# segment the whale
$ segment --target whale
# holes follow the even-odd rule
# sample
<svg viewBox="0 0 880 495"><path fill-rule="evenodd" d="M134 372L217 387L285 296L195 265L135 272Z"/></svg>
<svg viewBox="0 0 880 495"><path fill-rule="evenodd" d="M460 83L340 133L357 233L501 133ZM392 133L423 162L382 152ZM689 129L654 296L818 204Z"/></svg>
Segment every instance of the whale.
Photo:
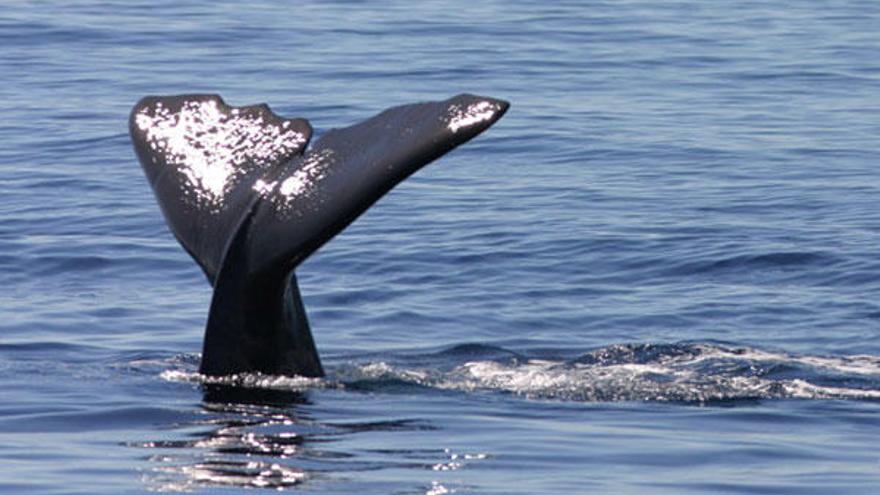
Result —
<svg viewBox="0 0 880 495"><path fill-rule="evenodd" d="M204 336L199 372L210 377L245 373L313 377L325 376L311 331L294 271L302 262L352 222L391 189L419 169L483 132L504 115L510 105L507 101L464 93L445 100L395 106L350 127L328 130L310 147L313 128L306 119L280 117L265 104L236 107L230 105L215 93L144 97L130 111L129 130L134 150L172 234L199 265L213 290Z"/></svg>

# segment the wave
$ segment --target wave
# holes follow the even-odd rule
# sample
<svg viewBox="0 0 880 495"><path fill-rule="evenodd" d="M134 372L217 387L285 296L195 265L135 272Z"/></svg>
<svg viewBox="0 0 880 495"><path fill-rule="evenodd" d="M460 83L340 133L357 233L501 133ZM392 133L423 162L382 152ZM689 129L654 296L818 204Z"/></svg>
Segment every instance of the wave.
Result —
<svg viewBox="0 0 880 495"><path fill-rule="evenodd" d="M457 346L434 354L408 357L397 362L386 361L352 362L331 367L329 375L323 379L245 374L222 377L207 377L186 369L167 369L160 375L167 380L258 389L301 391L317 388L332 388L391 393L402 388L473 393L505 393L528 398L586 402L646 401L701 403L764 399L880 399L880 357L864 355L850 356L815 356L705 343L635 344L629 343L594 349L572 359L547 359L502 349L497 347L473 345Z"/></svg>

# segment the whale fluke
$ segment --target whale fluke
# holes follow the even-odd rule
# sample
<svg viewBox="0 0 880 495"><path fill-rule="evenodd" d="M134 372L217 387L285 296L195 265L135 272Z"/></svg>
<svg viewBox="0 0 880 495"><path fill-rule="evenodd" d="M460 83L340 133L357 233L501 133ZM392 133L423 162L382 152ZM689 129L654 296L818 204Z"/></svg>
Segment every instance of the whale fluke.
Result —
<svg viewBox="0 0 880 495"><path fill-rule="evenodd" d="M306 120L280 118L265 105L230 107L218 95L188 95L143 98L132 111L129 124L134 148L172 232L203 270L214 290L204 341L200 372L211 376L248 372L322 377L323 373L293 271L302 261L358 217L390 189L423 166L487 129L507 111L508 102L464 93L447 100L394 107L356 125L327 132L304 154L313 130Z"/></svg>

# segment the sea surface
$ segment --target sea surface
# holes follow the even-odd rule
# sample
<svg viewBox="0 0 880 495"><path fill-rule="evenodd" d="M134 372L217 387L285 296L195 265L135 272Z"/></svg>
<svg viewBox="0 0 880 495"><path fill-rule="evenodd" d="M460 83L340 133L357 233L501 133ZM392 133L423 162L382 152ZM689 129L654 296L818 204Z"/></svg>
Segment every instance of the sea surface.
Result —
<svg viewBox="0 0 880 495"><path fill-rule="evenodd" d="M260 493L261 489L322 494L878 494L880 488L880 3L872 1L525 1L448 2L14 1L0 5L0 494ZM328 377L312 379L250 375L208 380L196 373L212 288L168 230L133 152L126 126L134 102L148 94L219 93L233 106L267 102L279 115L309 118L317 134L358 122L390 106L449 97L464 91L510 100L510 112L486 133L408 179L298 268L299 282Z"/></svg>

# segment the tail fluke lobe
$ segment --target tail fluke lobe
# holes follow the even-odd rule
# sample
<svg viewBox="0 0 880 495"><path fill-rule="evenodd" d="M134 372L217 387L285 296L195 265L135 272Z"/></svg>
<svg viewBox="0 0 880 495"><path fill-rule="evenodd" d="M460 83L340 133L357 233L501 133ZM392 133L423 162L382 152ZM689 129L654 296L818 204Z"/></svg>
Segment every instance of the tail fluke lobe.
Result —
<svg viewBox="0 0 880 495"><path fill-rule="evenodd" d="M391 108L363 122L347 128L331 130L319 139L306 154L291 161L273 182L263 184L262 198L254 212L254 223L260 227L252 231L248 242L252 273L280 266L294 267L349 224L397 184L424 166L479 134L503 116L510 104L500 100L464 94L444 101L414 104Z"/></svg>
<svg viewBox="0 0 880 495"><path fill-rule="evenodd" d="M134 108L130 117L129 127L136 153L172 232L200 265L212 283L221 266L227 245L232 239L244 214L250 209L255 198L253 187L255 182L277 171L290 160L303 152L311 136L311 128L307 121L300 119L285 119L276 115L265 105L230 107L218 95L181 95L166 97L145 97Z"/></svg>

